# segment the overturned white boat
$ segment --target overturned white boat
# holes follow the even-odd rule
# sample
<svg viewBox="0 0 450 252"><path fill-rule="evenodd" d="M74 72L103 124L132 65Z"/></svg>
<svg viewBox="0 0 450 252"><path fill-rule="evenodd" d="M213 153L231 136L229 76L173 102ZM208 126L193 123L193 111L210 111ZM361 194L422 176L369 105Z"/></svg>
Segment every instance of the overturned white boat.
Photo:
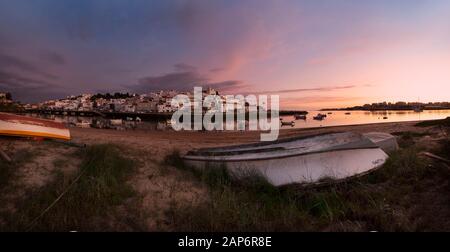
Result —
<svg viewBox="0 0 450 252"><path fill-rule="evenodd" d="M399 148L396 138L396 137L388 133L378 132L371 132L367 133L362 134L368 138L385 152L388 153L398 150Z"/></svg>
<svg viewBox="0 0 450 252"><path fill-rule="evenodd" d="M367 137L358 133L345 132L287 139L282 139L275 142L251 144L237 146L201 149L187 153L183 158L186 164L199 169L212 169L224 167L233 174L239 176L245 176L257 173L265 177L271 184L278 186L296 183L316 183L328 179L338 180L366 173L384 164L388 156L382 149Z"/></svg>

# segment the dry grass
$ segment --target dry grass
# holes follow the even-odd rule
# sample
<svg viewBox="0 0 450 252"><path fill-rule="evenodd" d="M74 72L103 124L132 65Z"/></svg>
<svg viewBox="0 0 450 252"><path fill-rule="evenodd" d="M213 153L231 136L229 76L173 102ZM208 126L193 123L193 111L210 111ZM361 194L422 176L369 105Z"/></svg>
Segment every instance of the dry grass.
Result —
<svg viewBox="0 0 450 252"><path fill-rule="evenodd" d="M178 231L327 231L398 231L449 230L448 222L449 206L445 207L448 192L445 188L430 185L430 181L437 183L448 183L449 176L448 171L439 166L431 166L430 162L419 157L417 148L410 146L393 154L382 168L362 178L328 187L300 189L292 186L281 188L274 187L259 176L242 180L234 180L225 169L208 169L203 172L186 167L182 162L178 152L171 153L167 159L169 164L185 171L193 173L198 180L209 186L209 200L205 204L171 208L166 214ZM447 220L432 221L437 213L422 209L423 197L431 197L443 199L439 210L442 214L438 215Z"/></svg>
<svg viewBox="0 0 450 252"><path fill-rule="evenodd" d="M80 151L79 155L84 159L78 172L71 174L65 174L59 170L54 173L55 179L37 190L29 191L24 199L18 203L17 211L2 217L7 222L1 229L11 231L61 231L80 230L85 231L108 230L109 224L108 216L114 212L114 207L122 203L134 193L130 186L126 184L127 177L134 171L134 161L122 157L116 147L112 145L96 145ZM47 212L33 223L33 221L65 191L68 192ZM55 161L55 165L63 165L61 161ZM78 177L80 178L75 182L73 180Z"/></svg>

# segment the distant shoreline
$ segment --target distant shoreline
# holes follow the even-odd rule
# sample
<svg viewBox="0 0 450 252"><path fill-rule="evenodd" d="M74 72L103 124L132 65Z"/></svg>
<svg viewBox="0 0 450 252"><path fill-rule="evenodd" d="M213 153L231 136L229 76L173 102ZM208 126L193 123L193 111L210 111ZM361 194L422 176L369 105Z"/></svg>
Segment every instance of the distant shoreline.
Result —
<svg viewBox="0 0 450 252"><path fill-rule="evenodd" d="M368 112L375 111L414 111L414 109L397 108L379 109L372 109L354 108L333 108L329 109L321 109L318 111L370 111ZM423 108L423 111L430 110L430 111L441 110L450 110L450 108Z"/></svg>

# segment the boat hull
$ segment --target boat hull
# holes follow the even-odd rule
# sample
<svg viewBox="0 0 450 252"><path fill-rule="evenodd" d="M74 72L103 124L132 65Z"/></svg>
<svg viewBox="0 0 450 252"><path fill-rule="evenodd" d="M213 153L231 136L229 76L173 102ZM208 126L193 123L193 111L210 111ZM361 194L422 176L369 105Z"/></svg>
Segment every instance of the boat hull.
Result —
<svg viewBox="0 0 450 252"><path fill-rule="evenodd" d="M342 150L309 154L279 158L255 160L250 160L243 162L230 162L217 160L211 161L186 159L185 163L190 166L202 169L213 169L223 167L227 168L231 173L240 177L244 177L255 173L264 176L272 185L279 186L296 183L317 183L327 179L339 180L364 174L384 164L388 157L387 154L378 148L363 149Z"/></svg>
<svg viewBox="0 0 450 252"><path fill-rule="evenodd" d="M70 132L63 124L51 121L10 114L0 113L0 135L16 136L29 137L37 137L57 139L66 140L70 140Z"/></svg>
<svg viewBox="0 0 450 252"><path fill-rule="evenodd" d="M392 135L387 133L375 132L369 132L369 133L362 134L369 139L380 148L387 153L390 153L398 150L399 148L397 141L395 136Z"/></svg>
<svg viewBox="0 0 450 252"><path fill-rule="evenodd" d="M339 133L322 134L313 136L283 139L270 143L259 143L235 146L203 149L188 152L183 158L186 164L195 168L204 169L226 168L233 174L242 177L256 173L266 178L271 184L278 186L296 183L317 183L327 179L339 180L364 174L384 164L388 156L381 148L368 138L358 133L345 132Z"/></svg>

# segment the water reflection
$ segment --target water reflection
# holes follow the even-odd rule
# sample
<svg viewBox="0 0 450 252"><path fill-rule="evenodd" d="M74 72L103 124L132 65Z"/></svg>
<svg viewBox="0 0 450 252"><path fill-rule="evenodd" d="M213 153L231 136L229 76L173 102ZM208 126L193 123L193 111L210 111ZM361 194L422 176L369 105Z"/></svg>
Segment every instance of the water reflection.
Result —
<svg viewBox="0 0 450 252"><path fill-rule="evenodd" d="M414 121L443 119L450 116L450 110L426 110L422 112L406 111L349 111L310 111L306 118L302 118L293 116L281 116L280 125L281 129L290 128L308 128L347 125L352 125L374 123L395 122ZM110 119L99 117L93 117L62 115L47 115L29 114L29 116L37 117L54 120L58 122L64 123L70 127L91 128L121 130L134 130L138 129L147 130L172 130L170 120L162 120L146 121L136 120L132 118L118 119ZM231 123L224 122L225 129L232 129L237 130L238 126L236 122ZM244 128L248 130L250 126L256 122L248 121L239 125L239 129ZM320 121L312 119L319 114L325 115ZM292 124L284 123L282 125L281 121L288 122L293 122Z"/></svg>
<svg viewBox="0 0 450 252"><path fill-rule="evenodd" d="M121 130L134 130L138 129L149 130L167 130L171 129L170 121L166 120L162 121L147 121L135 120L130 118L124 119L111 119L99 117L72 116L51 115L44 114L26 114L29 116L52 120L65 124L69 127L90 128L104 129Z"/></svg>
<svg viewBox="0 0 450 252"><path fill-rule="evenodd" d="M304 128L321 127L345 125L351 125L375 123L395 122L416 121L428 120L443 119L450 116L450 110L426 110L422 112L406 111L333 111L330 115L328 111L309 111L309 113L306 120L297 120L292 116L283 116L283 120L295 120L295 128ZM320 113L324 113L328 115L322 119L324 120L313 120L313 117Z"/></svg>

